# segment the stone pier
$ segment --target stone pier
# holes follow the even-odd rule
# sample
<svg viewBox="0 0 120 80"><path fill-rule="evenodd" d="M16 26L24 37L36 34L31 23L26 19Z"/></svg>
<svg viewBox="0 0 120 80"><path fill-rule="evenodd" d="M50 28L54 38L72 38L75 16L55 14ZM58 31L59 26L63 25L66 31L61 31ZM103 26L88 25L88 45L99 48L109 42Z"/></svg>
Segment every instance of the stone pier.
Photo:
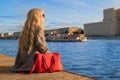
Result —
<svg viewBox="0 0 120 80"><path fill-rule="evenodd" d="M28 74L26 75L17 73L10 71L11 66L14 64L15 58L11 57L6 55L0 54L0 80L95 80L95 79L88 77L79 75L64 71L51 73L38 73Z"/></svg>

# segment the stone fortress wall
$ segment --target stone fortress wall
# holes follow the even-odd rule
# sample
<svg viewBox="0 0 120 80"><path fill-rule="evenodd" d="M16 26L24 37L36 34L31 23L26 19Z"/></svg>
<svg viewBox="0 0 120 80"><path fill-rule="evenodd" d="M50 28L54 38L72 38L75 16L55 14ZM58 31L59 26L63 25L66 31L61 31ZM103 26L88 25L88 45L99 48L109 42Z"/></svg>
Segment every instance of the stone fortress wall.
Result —
<svg viewBox="0 0 120 80"><path fill-rule="evenodd" d="M103 16L103 21L94 23L90 23L84 24L84 31L86 36L120 36L120 9L110 8L108 9L104 9L103 13L104 17Z"/></svg>

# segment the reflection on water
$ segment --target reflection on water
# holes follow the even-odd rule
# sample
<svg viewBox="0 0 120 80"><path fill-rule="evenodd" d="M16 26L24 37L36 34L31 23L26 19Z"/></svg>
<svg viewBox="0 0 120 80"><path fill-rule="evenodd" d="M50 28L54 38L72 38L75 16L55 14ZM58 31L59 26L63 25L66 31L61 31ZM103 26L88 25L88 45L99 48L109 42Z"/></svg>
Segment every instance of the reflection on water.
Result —
<svg viewBox="0 0 120 80"><path fill-rule="evenodd" d="M88 40L88 42L49 42L47 43L51 52L59 52L61 55L62 62L64 66L65 70L68 70L79 74L88 76L98 78L96 79L103 80L120 80L120 40L118 39L110 39L112 40L106 39L108 40L102 39L97 39L95 40ZM17 52L18 45L17 40L0 40L0 53L2 53L15 57Z"/></svg>

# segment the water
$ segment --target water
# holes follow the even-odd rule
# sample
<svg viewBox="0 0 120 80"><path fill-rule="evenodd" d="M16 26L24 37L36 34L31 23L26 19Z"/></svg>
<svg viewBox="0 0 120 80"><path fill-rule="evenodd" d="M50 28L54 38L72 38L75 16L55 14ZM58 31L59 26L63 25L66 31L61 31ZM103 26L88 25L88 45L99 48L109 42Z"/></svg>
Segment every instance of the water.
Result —
<svg viewBox="0 0 120 80"><path fill-rule="evenodd" d="M71 71L72 72L77 73L81 75L85 75L91 77L97 78L99 80L120 80L120 39L92 39L85 42L47 42L48 45L51 52L59 52L61 55L62 62L65 70ZM18 45L17 40L0 40L0 53L2 53L15 57L17 52Z"/></svg>

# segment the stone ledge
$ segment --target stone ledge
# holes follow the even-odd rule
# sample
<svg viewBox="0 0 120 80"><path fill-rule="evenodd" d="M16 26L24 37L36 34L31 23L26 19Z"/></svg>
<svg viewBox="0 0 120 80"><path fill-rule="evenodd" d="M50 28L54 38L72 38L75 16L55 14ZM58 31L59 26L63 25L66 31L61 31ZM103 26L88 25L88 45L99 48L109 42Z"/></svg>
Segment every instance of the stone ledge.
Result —
<svg viewBox="0 0 120 80"><path fill-rule="evenodd" d="M84 76L79 75L64 71L51 73L35 73L26 75L15 73L11 71L10 70L11 66L14 64L15 58L1 54L0 55L0 80L95 80L95 79Z"/></svg>

